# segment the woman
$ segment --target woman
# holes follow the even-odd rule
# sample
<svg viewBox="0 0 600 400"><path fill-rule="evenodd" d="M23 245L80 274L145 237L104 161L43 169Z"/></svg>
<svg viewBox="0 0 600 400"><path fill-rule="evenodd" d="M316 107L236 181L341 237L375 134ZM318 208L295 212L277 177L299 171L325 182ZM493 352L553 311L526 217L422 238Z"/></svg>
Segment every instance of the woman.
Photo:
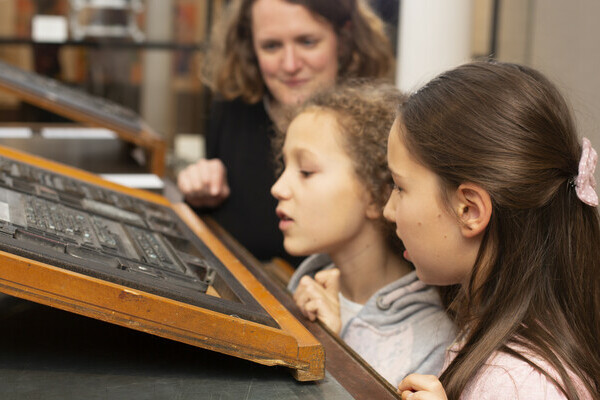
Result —
<svg viewBox="0 0 600 400"><path fill-rule="evenodd" d="M206 146L207 157L186 168L179 174L178 185L188 203L198 211L213 218L261 261L276 257L290 258L282 247L283 240L275 213L275 201L270 195L270 188L275 180L270 141L284 115L286 107L300 103L317 90L349 77L386 77L392 72L393 55L384 31L384 25L362 0L243 0L234 3L214 32L204 74L207 83L217 96L212 108Z"/></svg>

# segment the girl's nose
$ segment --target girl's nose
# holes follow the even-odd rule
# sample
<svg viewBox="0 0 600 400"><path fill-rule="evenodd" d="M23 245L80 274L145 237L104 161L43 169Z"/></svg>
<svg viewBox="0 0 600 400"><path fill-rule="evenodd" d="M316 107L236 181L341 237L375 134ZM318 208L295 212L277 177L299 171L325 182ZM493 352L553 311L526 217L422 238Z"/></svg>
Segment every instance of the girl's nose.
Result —
<svg viewBox="0 0 600 400"><path fill-rule="evenodd" d="M284 175L285 171L282 174L273 185L271 188L271 192L272 196L279 200L283 199L289 196L289 191L286 187L284 179Z"/></svg>
<svg viewBox="0 0 600 400"><path fill-rule="evenodd" d="M394 208L392 204L393 200L394 192L392 192L389 197L384 207L383 211L383 215L385 219L391 222L395 222Z"/></svg>

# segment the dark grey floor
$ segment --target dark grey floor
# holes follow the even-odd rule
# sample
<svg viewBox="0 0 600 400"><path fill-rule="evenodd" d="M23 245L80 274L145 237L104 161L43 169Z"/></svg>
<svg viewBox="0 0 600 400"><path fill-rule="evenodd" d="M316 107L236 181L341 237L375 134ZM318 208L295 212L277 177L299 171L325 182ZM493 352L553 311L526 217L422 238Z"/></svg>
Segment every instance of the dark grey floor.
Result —
<svg viewBox="0 0 600 400"><path fill-rule="evenodd" d="M278 367L269 367L157 337L151 335L0 294L0 399L33 399L37 400L96 399L148 399L209 399L216 400L261 399L352 399L347 391L330 375L319 383L300 383L295 381L287 369Z"/></svg>

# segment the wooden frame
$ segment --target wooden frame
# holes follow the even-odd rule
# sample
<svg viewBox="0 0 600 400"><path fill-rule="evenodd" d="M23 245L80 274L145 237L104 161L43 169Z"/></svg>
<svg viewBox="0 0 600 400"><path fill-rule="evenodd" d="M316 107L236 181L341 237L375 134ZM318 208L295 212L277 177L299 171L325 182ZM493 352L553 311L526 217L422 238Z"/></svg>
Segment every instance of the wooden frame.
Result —
<svg viewBox="0 0 600 400"><path fill-rule="evenodd" d="M291 368L295 378L302 381L323 379L325 367L323 346L259 281L246 267L185 204L171 204L166 198L152 193L120 186L83 171L6 148L0 146L0 155L129 195L163 206L171 208L226 267L236 280L276 322L279 327L273 327L163 297L147 292L112 283L6 252L0 252L0 291L21 298L203 348L242 358L266 365L279 365ZM220 296L217 289L210 287L207 295Z"/></svg>
<svg viewBox="0 0 600 400"><path fill-rule="evenodd" d="M255 258L221 227L213 219L206 219L206 223L220 241L229 248L236 257L244 263L255 277L316 337L324 347L326 354L327 371L338 382L357 400L369 400L373 399L384 400L398 399L399 395L396 388L380 375L336 334L331 331L326 325L317 320L311 321L304 317L288 291L278 278L274 278Z"/></svg>
<svg viewBox="0 0 600 400"><path fill-rule="evenodd" d="M14 95L21 100L78 122L85 123L92 126L96 126L106 128L115 131L120 138L128 142L130 142L146 150L148 158L148 167L151 172L159 176L164 176L165 170L165 163L166 143L163 137L153 130L145 123L141 119L140 129L136 130L129 126L121 125L110 120L102 118L97 114L86 112L82 109L72 107L57 101L49 94L44 95L40 92L33 91L15 81L3 78L2 74L0 74L0 89ZM56 81L57 86L63 85ZM34 73L23 71L27 74L32 74Z"/></svg>

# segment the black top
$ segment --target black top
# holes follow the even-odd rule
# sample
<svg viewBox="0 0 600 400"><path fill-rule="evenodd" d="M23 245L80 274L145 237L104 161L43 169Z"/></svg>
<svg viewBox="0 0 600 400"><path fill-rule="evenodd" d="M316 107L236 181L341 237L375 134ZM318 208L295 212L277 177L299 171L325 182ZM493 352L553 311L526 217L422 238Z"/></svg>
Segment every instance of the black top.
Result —
<svg viewBox="0 0 600 400"><path fill-rule="evenodd" d="M206 143L206 159L219 158L227 169L227 177L231 193L222 205L214 209L202 209L202 213L210 216L215 220L258 259L266 261L274 257L281 257L296 265L298 260L288 256L283 247L283 236L278 227L278 219L275 212L277 202L269 191L275 180L275 167L271 141L275 133L273 124L266 112L263 102L248 104L239 99L231 101L215 101L212 105Z"/></svg>

